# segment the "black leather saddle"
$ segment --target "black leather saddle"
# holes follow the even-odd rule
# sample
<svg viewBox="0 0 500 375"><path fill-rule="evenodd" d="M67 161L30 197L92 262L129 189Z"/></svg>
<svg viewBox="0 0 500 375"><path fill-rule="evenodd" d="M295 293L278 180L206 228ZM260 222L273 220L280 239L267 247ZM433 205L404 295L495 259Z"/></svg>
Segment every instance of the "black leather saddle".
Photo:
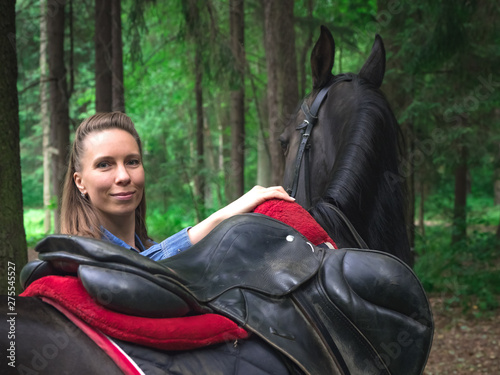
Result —
<svg viewBox="0 0 500 375"><path fill-rule="evenodd" d="M245 214L228 219L192 248L166 260L155 262L132 251L98 240L72 236L49 236L37 245L40 260L28 264L22 271L21 280L25 287L38 278L51 274L77 274L92 298L106 307L126 314L155 317L170 317L209 312L215 312L231 318L287 356L307 374L422 374L426 363L432 342L434 326L429 303L421 284L411 269L395 257L374 250L345 249L333 250L313 245L293 228L267 216L256 214Z"/></svg>

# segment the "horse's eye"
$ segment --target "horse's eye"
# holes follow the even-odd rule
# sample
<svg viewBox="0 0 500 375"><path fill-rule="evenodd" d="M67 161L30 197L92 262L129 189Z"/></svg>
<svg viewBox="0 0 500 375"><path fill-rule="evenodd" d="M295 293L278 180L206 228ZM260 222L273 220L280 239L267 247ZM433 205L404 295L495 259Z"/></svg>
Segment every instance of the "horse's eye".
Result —
<svg viewBox="0 0 500 375"><path fill-rule="evenodd" d="M288 149L288 145L289 145L288 141L281 137L280 136L279 141L283 152L286 153Z"/></svg>

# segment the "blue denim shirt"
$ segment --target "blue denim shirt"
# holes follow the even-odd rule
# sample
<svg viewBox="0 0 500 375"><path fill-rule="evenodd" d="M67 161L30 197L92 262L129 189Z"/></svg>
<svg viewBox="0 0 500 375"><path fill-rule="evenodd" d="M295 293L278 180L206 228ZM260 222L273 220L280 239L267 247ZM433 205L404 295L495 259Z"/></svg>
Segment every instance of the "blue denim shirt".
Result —
<svg viewBox="0 0 500 375"><path fill-rule="evenodd" d="M133 248L104 228L102 228L103 234L102 239L125 248L139 252L141 255L146 256L155 261L162 260L177 254L187 249L192 246L192 244L186 231L192 227L188 227L169 237L160 243L154 243L150 248L146 249L136 233L135 236L135 242L136 248Z"/></svg>

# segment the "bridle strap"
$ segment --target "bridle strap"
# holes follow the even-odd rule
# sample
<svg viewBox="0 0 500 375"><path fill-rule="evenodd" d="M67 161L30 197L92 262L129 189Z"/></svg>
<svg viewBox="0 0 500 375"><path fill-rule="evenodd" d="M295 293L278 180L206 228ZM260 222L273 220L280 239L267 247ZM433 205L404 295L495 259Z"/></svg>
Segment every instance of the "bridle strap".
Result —
<svg viewBox="0 0 500 375"><path fill-rule="evenodd" d="M301 108L306 118L304 120L302 124L297 127L297 130L301 130L301 141L298 150L296 159L294 177L292 185L288 190L291 197L295 197L297 193L300 170L304 156L304 154L306 159L305 162L307 166L308 160L309 141L312 130L318 119L317 115L320 107L327 95L331 85L329 85L320 90L320 91L314 100L310 109L304 100L302 104ZM310 193L309 176L306 176L306 199L308 206L310 203ZM307 174L309 173L308 168L304 169Z"/></svg>
<svg viewBox="0 0 500 375"><path fill-rule="evenodd" d="M311 108L303 101L301 108L305 116L304 122L295 129L297 130L301 130L301 139L297 153L293 180L292 185L287 188L287 191L289 195L295 198L297 193L301 166L304 158L305 158L305 187L306 203L308 207L311 205L310 196L310 182L308 166L309 150L310 146L309 141L312 129L318 120L318 114L320 107L326 98L331 87L340 82L352 80L352 74L342 74L335 77L332 82L320 90L313 102Z"/></svg>
<svg viewBox="0 0 500 375"><path fill-rule="evenodd" d="M302 103L301 108L305 116L304 122L295 129L301 131L301 139L297 153L295 165L294 177L292 185L287 191L291 197L296 197L302 161L304 158L305 166L304 172L305 182L305 188L306 202L309 209L311 205L310 196L310 189L309 155L310 144L309 143L311 133L314 126L318 120L318 114L320 107L326 98L329 91L332 86L339 82L352 80L352 75L348 74L344 74L336 77L336 79L327 86L323 87L314 100L310 109L305 101ZM325 204L337 214L344 223L350 232L353 238L359 247L367 249L367 245L346 216L339 208L329 203Z"/></svg>

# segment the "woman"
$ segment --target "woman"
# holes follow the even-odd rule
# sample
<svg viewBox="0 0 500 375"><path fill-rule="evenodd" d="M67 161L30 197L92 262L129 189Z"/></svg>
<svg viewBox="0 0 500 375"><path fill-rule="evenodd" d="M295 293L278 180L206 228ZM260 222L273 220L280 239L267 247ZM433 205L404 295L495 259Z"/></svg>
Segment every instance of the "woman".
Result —
<svg viewBox="0 0 500 375"><path fill-rule="evenodd" d="M132 121L128 116L120 112L97 114L88 118L81 123L76 132L64 184L61 211L61 229L62 233L103 239L124 247L135 250L154 260L160 260L185 250L200 240L222 221L234 215L250 212L257 206L267 200L275 198L294 201L281 187L264 188L257 186L229 205L216 212L195 226L186 228L158 244L148 237L145 221L146 208L144 172L141 141Z"/></svg>

